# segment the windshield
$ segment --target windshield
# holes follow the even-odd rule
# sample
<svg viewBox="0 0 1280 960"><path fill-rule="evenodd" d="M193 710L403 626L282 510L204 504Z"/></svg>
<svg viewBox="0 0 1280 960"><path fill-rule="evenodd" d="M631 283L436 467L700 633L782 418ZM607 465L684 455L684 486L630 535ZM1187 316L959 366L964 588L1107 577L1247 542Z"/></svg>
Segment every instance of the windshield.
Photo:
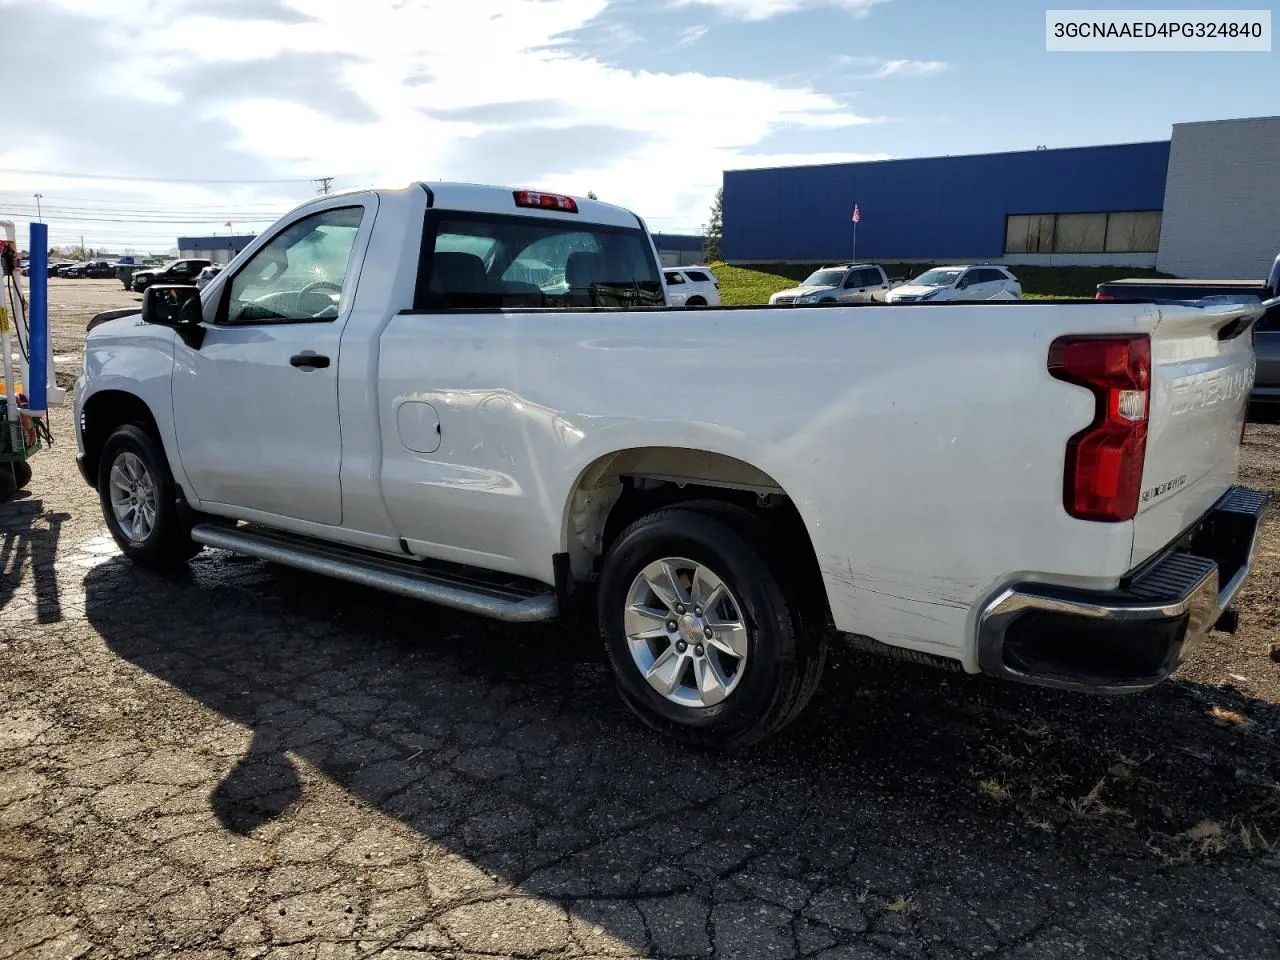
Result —
<svg viewBox="0 0 1280 960"><path fill-rule="evenodd" d="M816 271L812 274L803 282L802 286L837 286L842 282L845 272L843 269L826 269Z"/></svg>
<svg viewBox="0 0 1280 960"><path fill-rule="evenodd" d="M910 285L933 287L943 287L953 285L963 271L963 267L954 269L937 269L931 270L910 281Z"/></svg>

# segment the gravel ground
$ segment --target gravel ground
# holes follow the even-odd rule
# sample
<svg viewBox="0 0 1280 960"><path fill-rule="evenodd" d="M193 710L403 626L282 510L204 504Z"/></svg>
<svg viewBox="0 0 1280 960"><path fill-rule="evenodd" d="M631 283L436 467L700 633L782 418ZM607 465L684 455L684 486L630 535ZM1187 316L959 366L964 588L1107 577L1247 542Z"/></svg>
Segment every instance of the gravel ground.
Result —
<svg viewBox="0 0 1280 960"><path fill-rule="evenodd" d="M745 756L689 752L652 737L621 708L592 638L574 627L496 625L212 550L168 579L131 568L106 535L94 494L77 476L69 411L53 414L56 448L38 455L30 494L0 510L0 957L567 957L919 958L1280 957L1280 668L1268 655L1279 621L1280 523L1267 523L1237 636L1214 635L1171 682L1144 696L1107 700L1008 685L839 654L810 710L780 737ZM52 282L55 350L76 360L88 315L136 300L108 282ZM1251 424L1241 467L1245 482L1280 494L1280 426Z"/></svg>

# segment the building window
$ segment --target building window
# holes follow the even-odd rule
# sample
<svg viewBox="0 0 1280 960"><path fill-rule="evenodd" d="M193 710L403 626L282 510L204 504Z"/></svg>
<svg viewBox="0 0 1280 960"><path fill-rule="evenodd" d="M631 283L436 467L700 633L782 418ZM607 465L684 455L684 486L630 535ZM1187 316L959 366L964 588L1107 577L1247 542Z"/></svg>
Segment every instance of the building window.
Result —
<svg viewBox="0 0 1280 960"><path fill-rule="evenodd" d="M1131 211L1104 213L1012 215L1006 218L1005 254L1084 253L1116 253L1157 252L1162 216L1162 211Z"/></svg>

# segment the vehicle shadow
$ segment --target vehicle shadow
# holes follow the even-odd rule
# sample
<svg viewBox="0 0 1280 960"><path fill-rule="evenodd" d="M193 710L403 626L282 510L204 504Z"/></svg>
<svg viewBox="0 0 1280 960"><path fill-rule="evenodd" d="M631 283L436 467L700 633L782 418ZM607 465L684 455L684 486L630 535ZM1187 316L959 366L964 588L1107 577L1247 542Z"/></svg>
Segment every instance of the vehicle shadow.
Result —
<svg viewBox="0 0 1280 960"><path fill-rule="evenodd" d="M1092 909L1142 927L1144 956L1171 901L1210 905L1222 923L1253 908L1224 894L1228 868L1238 879L1280 836L1280 708L1224 689L1174 682L1144 696L1110 700L1000 684L852 654L838 655L812 707L779 737L747 753L728 755L682 749L649 733L622 708L590 632L556 625L506 626L209 550L181 578L161 579L117 558L93 568L86 581L86 616L115 653L253 733L252 748L209 798L221 824L242 835L287 814L303 792L290 756L304 761L351 794L528 895L560 903L573 914L589 903L634 903L641 914L590 914L617 939L653 954L695 952L663 946L663 918L693 899L695 927L719 904L756 898L791 926L796 956L808 942L876 941L1008 946L1053 922L1103 928L1095 955L1123 949Z"/></svg>
<svg viewBox="0 0 1280 960"><path fill-rule="evenodd" d="M4 610L18 591L25 569L29 568L34 579L35 615L37 622L44 624L57 622L63 619L58 584L54 568L57 544L63 523L71 517L64 513L46 513L41 500L29 499L30 494L19 490L19 498L0 505L0 610Z"/></svg>

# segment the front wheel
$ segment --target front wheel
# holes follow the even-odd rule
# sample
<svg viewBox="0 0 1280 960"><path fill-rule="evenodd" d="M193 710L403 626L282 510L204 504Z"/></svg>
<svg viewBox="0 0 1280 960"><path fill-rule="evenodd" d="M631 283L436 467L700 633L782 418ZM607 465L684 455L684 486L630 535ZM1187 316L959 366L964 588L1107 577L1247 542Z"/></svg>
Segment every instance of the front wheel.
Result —
<svg viewBox="0 0 1280 960"><path fill-rule="evenodd" d="M202 549L190 539L190 532L179 511L176 486L160 443L147 431L134 423L119 426L108 438L99 459L98 490L105 521L113 537L123 553L139 565L160 569L179 566Z"/></svg>
<svg viewBox="0 0 1280 960"><path fill-rule="evenodd" d="M782 728L799 714L816 687L825 657L825 636L807 627L796 591L789 590L763 552L767 538L751 513L717 503L673 507L649 513L626 529L611 548L604 564L598 597L600 622L606 649L624 701L650 728L693 745L726 748L747 746Z"/></svg>

